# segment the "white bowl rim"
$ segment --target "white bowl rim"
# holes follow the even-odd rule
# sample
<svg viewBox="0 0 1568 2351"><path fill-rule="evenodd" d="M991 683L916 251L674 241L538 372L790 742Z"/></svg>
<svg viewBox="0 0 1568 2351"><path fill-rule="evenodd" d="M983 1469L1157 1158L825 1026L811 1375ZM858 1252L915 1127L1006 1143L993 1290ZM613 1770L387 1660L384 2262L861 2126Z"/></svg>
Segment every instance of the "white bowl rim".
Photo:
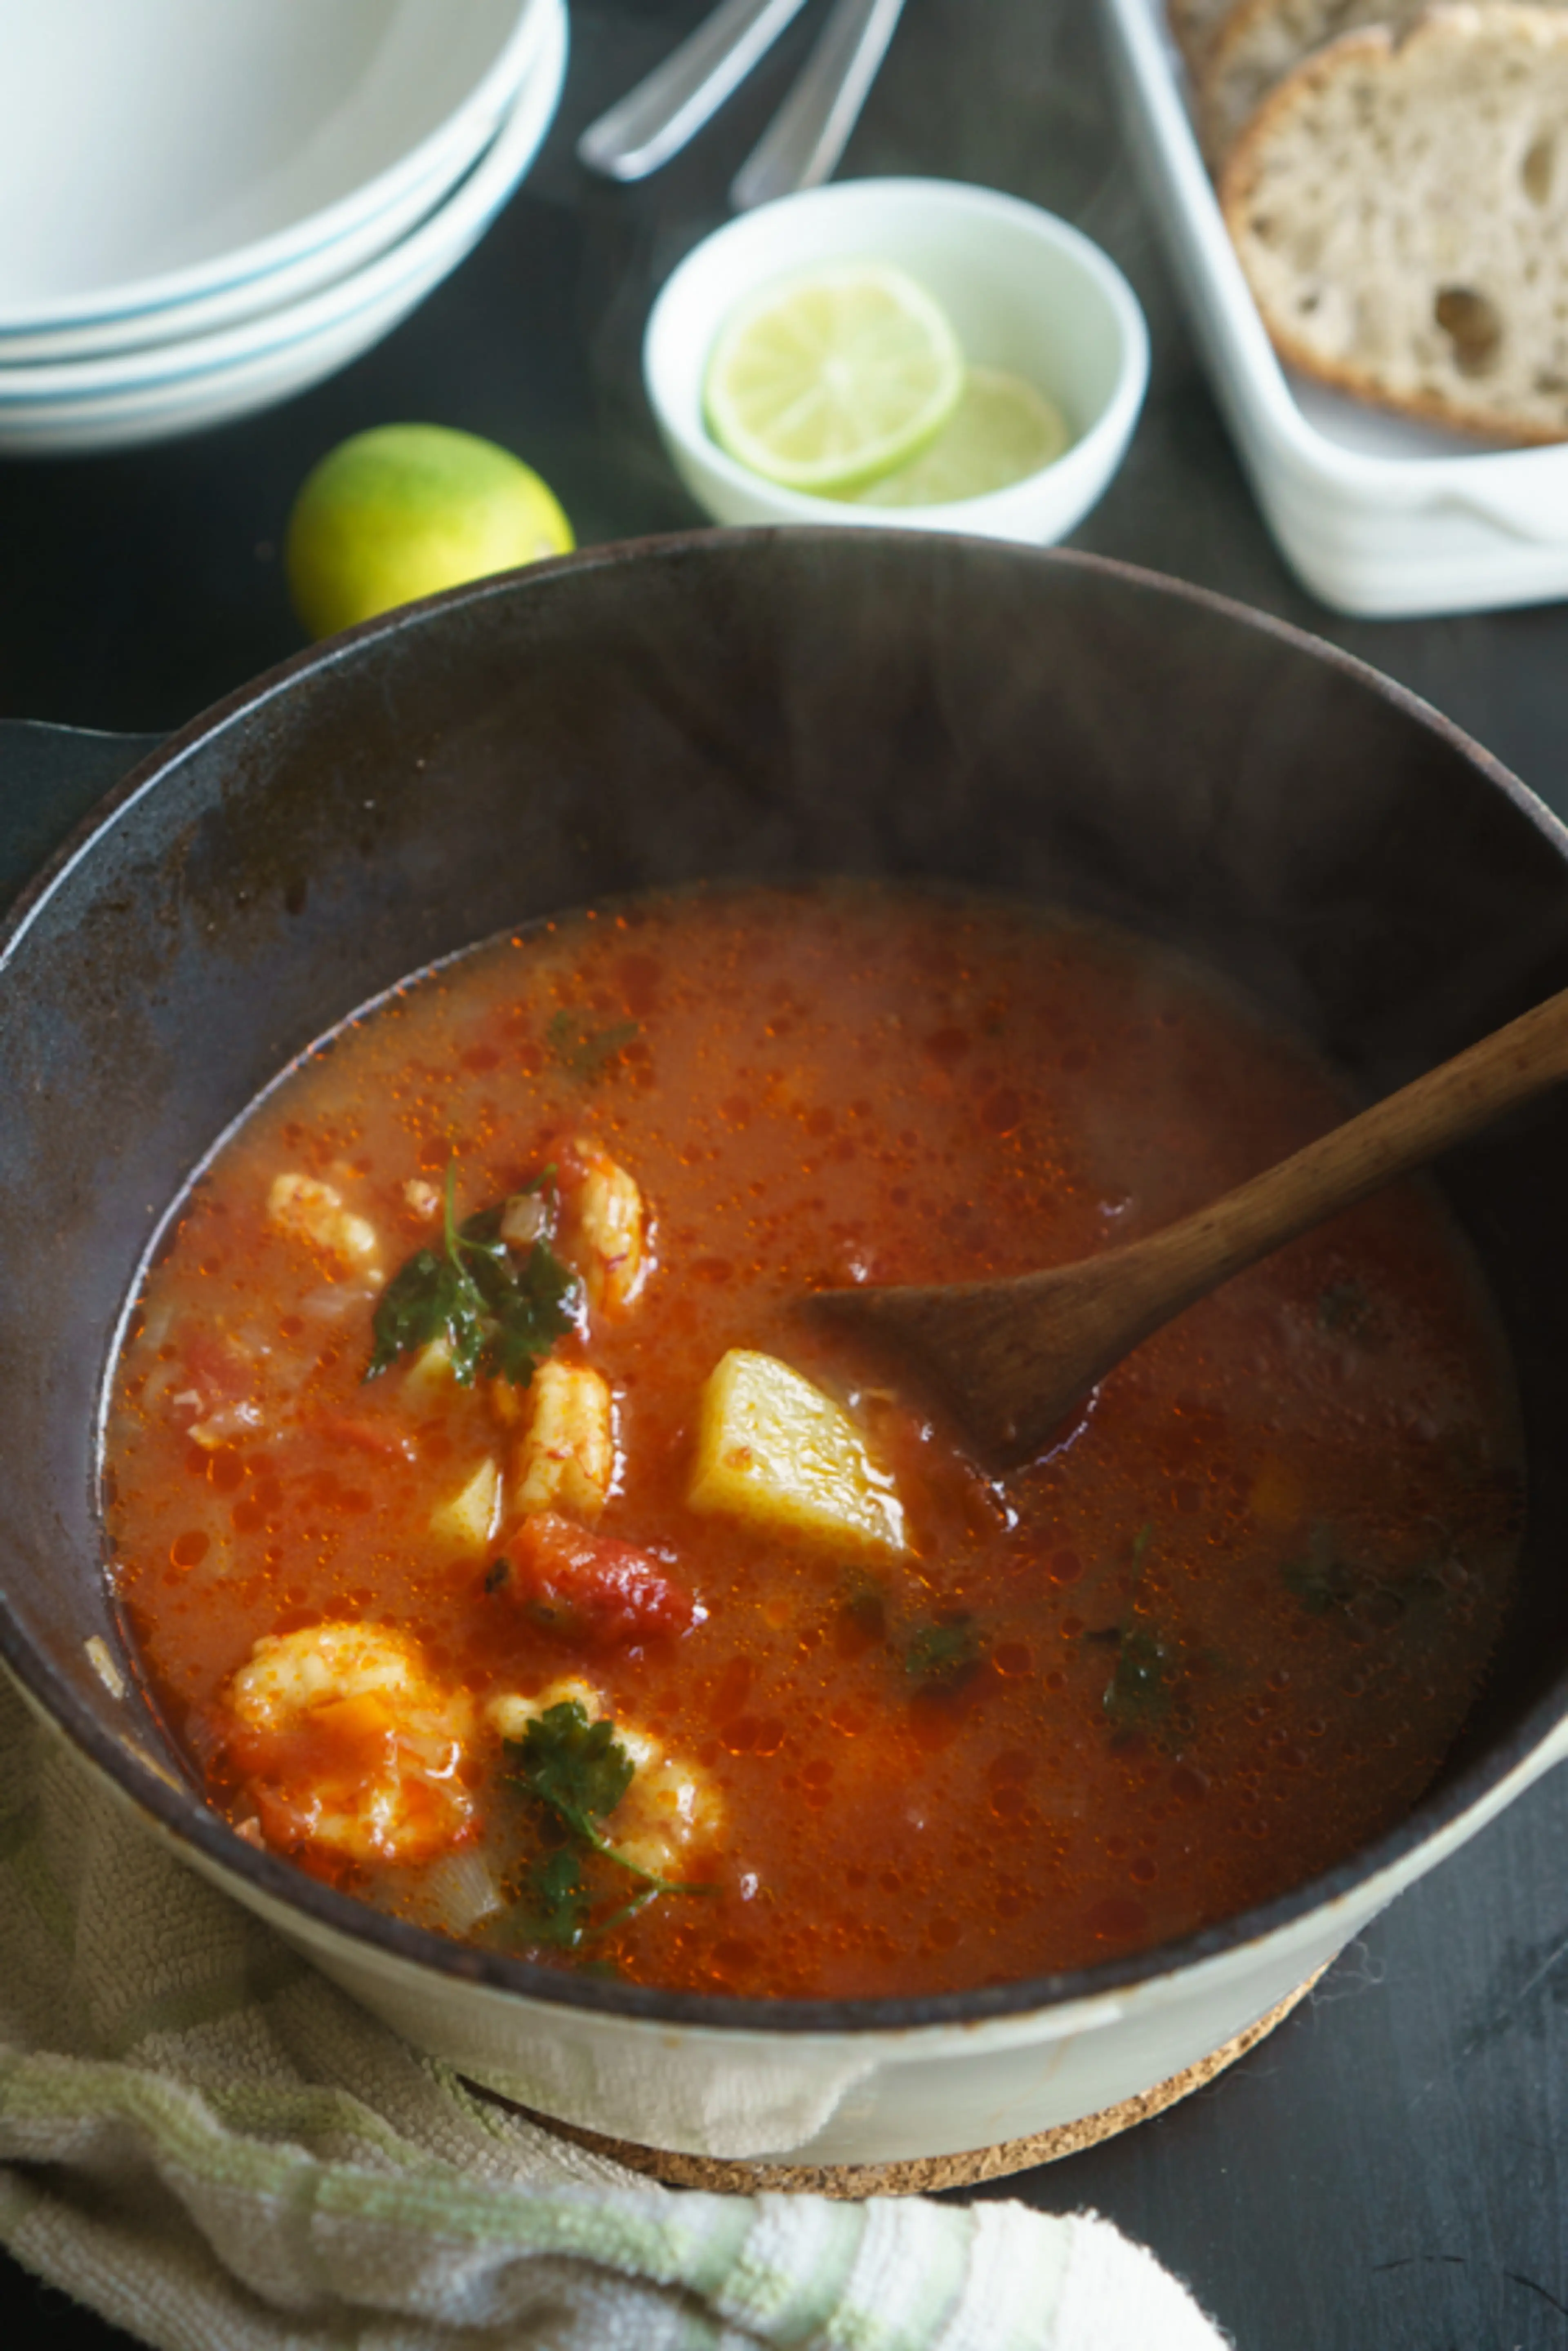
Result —
<svg viewBox="0 0 1568 2351"><path fill-rule="evenodd" d="M106 361L161 349L283 310L314 292L343 282L394 246L450 198L491 145L517 99L514 92L493 122L475 123L472 147L441 156L430 173L407 183L388 203L326 244L281 260L275 267L232 284L190 294L172 304L55 327L15 329L0 326L0 379L29 368ZM534 68L526 61L519 92Z"/></svg>
<svg viewBox="0 0 1568 2351"><path fill-rule="evenodd" d="M455 178L465 171L493 133L529 67L543 13L543 0L519 0L512 26L482 78L447 116L398 159L333 203L286 227L206 262L102 289L0 312L0 360L5 337L153 312L254 279L335 241L361 221L392 202L410 181L426 178L439 183L444 156Z"/></svg>
<svg viewBox="0 0 1568 2351"><path fill-rule="evenodd" d="M873 527L893 518L889 511L796 491L768 480L737 462L705 431L692 432L668 402L661 362L671 315L685 287L723 245L743 243L782 207L831 214L872 208L873 198L903 197L948 204L956 215L1012 221L1075 263L1103 299L1120 337L1121 355L1115 387L1093 423L1052 464L1000 488L967 500L897 508L896 523L912 528L939 516L952 528L958 519L982 536L1048 475L1059 482L1077 472L1092 473L1103 463L1103 452L1128 439L1146 393L1150 364L1149 333L1141 307L1122 270L1105 251L1072 224L1029 200L974 183L905 175L843 181L778 199L730 220L694 246L666 278L649 313L643 341L643 377L647 398L661 429L700 465L750 499L767 501L779 522L852 522ZM798 262L780 277L810 266Z"/></svg>
<svg viewBox="0 0 1568 2351"><path fill-rule="evenodd" d="M505 201L553 120L564 73L567 34L566 0L528 0L540 29L541 49L507 108L499 129L456 187L404 237L357 271L295 303L208 335L105 359L6 369L0 364L0 433L27 426L14 412L33 411L33 423L46 426L80 402L117 399L131 392L209 378L275 356L386 299L409 279L418 277L472 223L486 224ZM541 90L551 96L543 128L536 126Z"/></svg>

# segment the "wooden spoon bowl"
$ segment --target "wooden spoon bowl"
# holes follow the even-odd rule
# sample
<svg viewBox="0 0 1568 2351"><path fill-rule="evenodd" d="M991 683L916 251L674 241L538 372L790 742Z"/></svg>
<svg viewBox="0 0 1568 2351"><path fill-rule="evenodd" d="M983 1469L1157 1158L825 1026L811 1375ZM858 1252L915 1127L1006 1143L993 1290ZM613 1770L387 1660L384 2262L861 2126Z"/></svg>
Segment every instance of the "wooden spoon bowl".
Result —
<svg viewBox="0 0 1568 2351"><path fill-rule="evenodd" d="M1143 1340L1235 1274L1568 1076L1568 990L1564 990L1210 1205L1146 1238L1081 1261L1020 1276L954 1285L855 1287L813 1292L803 1303L819 1318L900 1358L948 1408L983 1457L1003 1468L1036 1458L1080 1399Z"/></svg>

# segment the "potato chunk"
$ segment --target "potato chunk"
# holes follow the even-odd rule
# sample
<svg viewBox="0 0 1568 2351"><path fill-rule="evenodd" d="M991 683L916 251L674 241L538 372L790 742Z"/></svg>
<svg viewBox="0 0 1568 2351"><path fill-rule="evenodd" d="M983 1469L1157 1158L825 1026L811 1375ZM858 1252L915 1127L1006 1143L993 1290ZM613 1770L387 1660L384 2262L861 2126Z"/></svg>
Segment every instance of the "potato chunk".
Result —
<svg viewBox="0 0 1568 2351"><path fill-rule="evenodd" d="M500 1500L501 1477L498 1463L488 1458L480 1463L462 1488L431 1511L430 1532L459 1550L476 1554L486 1549L495 1530Z"/></svg>
<svg viewBox="0 0 1568 2351"><path fill-rule="evenodd" d="M528 1425L517 1449L517 1507L524 1513L559 1509L591 1518L602 1508L613 1482L615 1465L612 1397L602 1375L589 1368L569 1366L551 1360L538 1365L528 1392L530 1411Z"/></svg>
<svg viewBox="0 0 1568 2351"><path fill-rule="evenodd" d="M907 1549L904 1510L890 1477L873 1463L858 1430L829 1397L789 1365L758 1352L733 1349L722 1358L704 1387L696 1459L687 1500L695 1510L739 1515L756 1523L855 1541L890 1552Z"/></svg>
<svg viewBox="0 0 1568 2351"><path fill-rule="evenodd" d="M402 1395L404 1401L416 1409L433 1409L447 1397L457 1384L449 1342L444 1333L426 1343L418 1352L402 1377Z"/></svg>
<svg viewBox="0 0 1568 2351"><path fill-rule="evenodd" d="M267 1196L267 1220L276 1229L302 1239L344 1265L379 1280L379 1239L370 1222L346 1207L336 1186L298 1172L289 1171L279 1174L273 1181Z"/></svg>

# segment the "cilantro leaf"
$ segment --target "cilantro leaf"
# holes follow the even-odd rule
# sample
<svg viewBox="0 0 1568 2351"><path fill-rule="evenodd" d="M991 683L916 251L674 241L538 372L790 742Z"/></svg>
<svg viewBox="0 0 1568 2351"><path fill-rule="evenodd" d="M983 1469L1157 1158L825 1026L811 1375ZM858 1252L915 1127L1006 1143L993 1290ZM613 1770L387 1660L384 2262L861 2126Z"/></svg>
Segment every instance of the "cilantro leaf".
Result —
<svg viewBox="0 0 1568 2351"><path fill-rule="evenodd" d="M482 1210L457 1226L454 1207L455 1161L448 1165L444 1200L443 1249L423 1248L407 1259L381 1295L372 1320L373 1349L363 1378L372 1380L400 1358L441 1339L449 1348L454 1375L461 1384L469 1385L481 1372L525 1387L554 1341L573 1325L579 1292L578 1278L551 1248L548 1228L519 1258L503 1234L509 1199ZM554 1173L549 1169L517 1199L534 1194Z"/></svg>
<svg viewBox="0 0 1568 2351"><path fill-rule="evenodd" d="M903 1658L906 1676L930 1688L954 1688L977 1667L982 1654L981 1641L971 1616L961 1614L916 1627Z"/></svg>
<svg viewBox="0 0 1568 2351"><path fill-rule="evenodd" d="M639 1034L640 1025L635 1019L627 1019L595 1029L567 1008L560 1008L552 1018L545 1032L549 1051L572 1074L586 1081L599 1076L620 1051Z"/></svg>
<svg viewBox="0 0 1568 2351"><path fill-rule="evenodd" d="M1171 1670L1177 1661L1171 1646L1153 1628L1135 1625L1122 1630L1115 1669L1103 1697L1103 1708L1119 1733L1125 1734L1163 1722L1169 1714L1174 1698Z"/></svg>
<svg viewBox="0 0 1568 2351"><path fill-rule="evenodd" d="M832 1625L834 1644L839 1654L847 1657L857 1656L873 1646L887 1644L889 1636L887 1604L880 1583L857 1562L847 1569L838 1596Z"/></svg>
<svg viewBox="0 0 1568 2351"><path fill-rule="evenodd" d="M513 1742L518 1756L518 1775L530 1792L581 1840L597 1847L601 1840L601 1823L612 1813L632 1782L635 1768L625 1748L615 1738L613 1722L607 1717L591 1721L579 1700L559 1700L528 1723L521 1742Z"/></svg>
<svg viewBox="0 0 1568 2351"><path fill-rule="evenodd" d="M458 1351L455 1334L461 1334L465 1322L466 1284L462 1269L424 1247L405 1261L379 1299L371 1323L375 1344L364 1378L373 1379L402 1354L417 1351L438 1337L447 1336L456 1363Z"/></svg>
<svg viewBox="0 0 1568 2351"><path fill-rule="evenodd" d="M1361 1581L1356 1570L1341 1556L1332 1528L1320 1520L1312 1530L1304 1555L1284 1562L1280 1570L1283 1581L1311 1616L1324 1616L1337 1609L1346 1609L1354 1598Z"/></svg>
<svg viewBox="0 0 1568 2351"><path fill-rule="evenodd" d="M512 1276L509 1294L497 1304L497 1330L486 1349L486 1368L517 1386L528 1386L536 1364L548 1353L555 1339L572 1327L580 1288L578 1278L544 1238L535 1242L520 1270Z"/></svg>
<svg viewBox="0 0 1568 2351"><path fill-rule="evenodd" d="M528 1892L513 1915L513 1920L531 1940L567 1950L579 1947L588 1930L590 1898L583 1882L578 1855L570 1847L563 1847L536 1861L530 1869Z"/></svg>
<svg viewBox="0 0 1568 2351"><path fill-rule="evenodd" d="M1316 1314L1318 1329L1326 1335L1338 1336L1365 1346L1382 1334L1376 1304L1364 1285L1357 1280L1351 1280L1329 1285L1318 1297Z"/></svg>
<svg viewBox="0 0 1568 2351"><path fill-rule="evenodd" d="M1418 1605L1443 1602L1448 1594L1441 1560L1427 1562L1396 1581L1375 1568L1347 1557L1333 1529L1322 1520L1312 1527L1305 1554L1281 1563L1281 1577L1310 1616L1340 1620L1359 1636L1389 1629Z"/></svg>
<svg viewBox="0 0 1568 2351"><path fill-rule="evenodd" d="M584 1847L642 1882L653 1893L707 1894L716 1890L714 1886L670 1880L630 1859L605 1838L602 1824L624 1796L635 1775L635 1766L609 1717L591 1719L577 1699L557 1701L528 1723L522 1740L506 1742L517 1759L517 1775L529 1793ZM641 1899L603 1929L643 1907Z"/></svg>
<svg viewBox="0 0 1568 2351"><path fill-rule="evenodd" d="M1084 1639L1115 1645L1116 1666L1103 1693L1102 1706L1113 1731L1113 1746L1120 1747L1148 1735L1168 1752L1181 1753L1197 1735L1196 1708L1203 1681L1215 1672L1235 1678L1219 1650L1194 1647L1183 1635L1170 1634L1145 1619L1133 1617L1109 1628L1086 1634Z"/></svg>

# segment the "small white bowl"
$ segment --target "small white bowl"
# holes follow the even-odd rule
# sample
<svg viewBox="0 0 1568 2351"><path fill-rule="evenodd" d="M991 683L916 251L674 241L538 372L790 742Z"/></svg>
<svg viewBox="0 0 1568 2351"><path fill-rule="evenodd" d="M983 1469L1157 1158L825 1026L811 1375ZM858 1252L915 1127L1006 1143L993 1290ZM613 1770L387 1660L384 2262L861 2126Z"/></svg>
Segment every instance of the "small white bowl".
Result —
<svg viewBox="0 0 1568 2351"><path fill-rule="evenodd" d="M949 530L1042 545L1058 541L1092 508L1114 475L1138 418L1148 379L1148 338L1141 308L1122 274L1096 246L1065 223L1027 202L988 189L933 179L847 181L789 197L743 214L697 246L667 280L650 316L643 351L646 391L671 459L695 499L720 524L829 523ZM895 508L810 496L769 483L731 459L707 434L702 396L709 354L721 325L737 302L774 278L852 257L899 266L926 287L948 314L971 364L1016 372L1059 405L1073 434L1072 445L1052 465L1004 489L958 503Z"/></svg>

